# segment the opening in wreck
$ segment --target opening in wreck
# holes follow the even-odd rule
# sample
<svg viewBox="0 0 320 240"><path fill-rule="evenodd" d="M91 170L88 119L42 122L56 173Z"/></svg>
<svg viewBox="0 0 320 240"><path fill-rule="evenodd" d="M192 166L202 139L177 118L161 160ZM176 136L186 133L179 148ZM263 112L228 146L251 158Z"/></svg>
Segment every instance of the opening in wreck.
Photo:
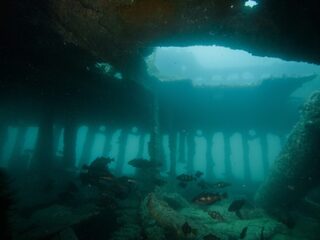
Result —
<svg viewBox="0 0 320 240"><path fill-rule="evenodd" d="M1 9L0 51L0 239L8 240L75 239L81 240L162 239L318 239L320 217L319 136L320 122L320 62L318 25L320 5L314 1L287 1L269 1L238 0L218 1L136 0L106 1L64 0L34 1L6 0Z"/></svg>
<svg viewBox="0 0 320 240"><path fill-rule="evenodd" d="M187 117L187 109L194 104L188 101L196 99L199 103L192 109L200 108L199 112L193 112L200 117L195 119L196 124L191 130L186 127L178 127L173 137L165 121L161 119L164 130L161 139L162 156L164 163L163 171L171 171L170 166L172 146L170 142L174 137L177 163L174 172L178 175L184 172L187 167L189 174L196 170L204 172L204 177L210 179L214 176L219 179L232 177L245 184L249 181L256 182L262 181L267 175L269 169L280 150L290 129L297 118L297 108L308 94L311 87L320 85L319 80L315 78L315 74L319 72L319 66L301 62L285 61L278 58L258 57L242 50L234 50L229 48L217 46L191 46L189 47L158 47L145 59L149 74L162 81L163 89L161 100L164 108L171 104L174 109L184 112L179 115L180 125ZM114 128L106 124L104 125L83 125L78 127L76 131L75 150L74 157L76 166L80 167L84 164L89 164L99 156L108 156L117 160L110 164L110 168L120 175L135 174L135 168L127 164L132 159L137 158L150 159L148 147L150 139L150 132L143 130L143 126L119 126ZM36 147L39 126L9 126L7 130L7 136L2 154L2 165L15 167L15 160L21 153L25 162L18 162L19 165L30 166ZM57 162L64 158L64 126L54 124L53 133L53 152ZM263 108L268 107L269 112L262 115L276 114L284 110L278 107L291 108L277 120L282 122L272 122L270 126L266 123L257 123L263 118L251 101ZM118 80L122 80L122 74L108 63L98 62L92 67L104 75ZM203 128L203 116L216 118L216 130ZM236 123L229 122L224 127L222 122L227 120L234 108L240 108L234 117L240 121ZM208 165L211 160L215 163L214 169L210 172ZM243 115L244 110L248 114L246 118L240 120L238 114ZM290 98L296 99L288 107L285 102ZM208 108L218 108L211 115L207 113ZM174 96L180 87L182 95ZM285 83L287 89L277 89ZM206 91L211 91L210 96L204 96ZM173 96L171 91L172 86L176 88ZM165 116L167 111L163 108L162 112ZM259 98L255 92L260 93ZM232 124L234 129L229 129Z"/></svg>

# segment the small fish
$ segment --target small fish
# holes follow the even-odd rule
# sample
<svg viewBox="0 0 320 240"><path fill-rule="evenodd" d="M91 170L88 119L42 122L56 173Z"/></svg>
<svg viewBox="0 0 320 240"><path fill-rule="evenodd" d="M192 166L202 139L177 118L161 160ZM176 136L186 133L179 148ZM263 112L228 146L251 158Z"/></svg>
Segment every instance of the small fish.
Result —
<svg viewBox="0 0 320 240"><path fill-rule="evenodd" d="M210 234L204 236L203 239L204 240L218 240L222 239L218 237L210 233Z"/></svg>
<svg viewBox="0 0 320 240"><path fill-rule="evenodd" d="M241 200L236 200L231 203L228 209L229 212L235 212L236 215L241 219L243 219L242 214L241 216L240 210L244 205L246 202L247 201L243 199Z"/></svg>
<svg viewBox="0 0 320 240"><path fill-rule="evenodd" d="M210 217L216 220L221 221L225 221L224 217L218 212L216 211L209 211L208 214Z"/></svg>
<svg viewBox="0 0 320 240"><path fill-rule="evenodd" d="M221 182L217 182L212 185L213 188L225 188L231 186L231 184L226 182L220 181Z"/></svg>
<svg viewBox="0 0 320 240"><path fill-rule="evenodd" d="M100 180L111 181L115 179L111 176L103 176L99 177Z"/></svg>
<svg viewBox="0 0 320 240"><path fill-rule="evenodd" d="M197 180L197 178L191 175L183 174L181 174L177 176L176 179L182 182L189 182Z"/></svg>
<svg viewBox="0 0 320 240"><path fill-rule="evenodd" d="M203 174L203 172L199 171L198 171L195 173L195 177L200 178Z"/></svg>
<svg viewBox="0 0 320 240"><path fill-rule="evenodd" d="M157 168L161 167L161 164L156 163L145 159L134 159L130 161L127 163L133 167L140 169L148 169Z"/></svg>
<svg viewBox="0 0 320 240"><path fill-rule="evenodd" d="M238 238L243 239L245 238L247 234L248 226L246 227L244 227L241 232L240 235L240 237Z"/></svg>
<svg viewBox="0 0 320 240"><path fill-rule="evenodd" d="M197 234L197 230L192 228L188 223L189 222L185 222L182 226L181 228L183 233L184 233L185 236L187 236L191 234L197 235L195 234Z"/></svg>
<svg viewBox="0 0 320 240"><path fill-rule="evenodd" d="M222 200L226 198L227 198L227 193L222 194L216 193L207 193L205 192L200 194L193 199L193 203L194 202L198 204L205 205L209 205L214 204L214 203Z"/></svg>

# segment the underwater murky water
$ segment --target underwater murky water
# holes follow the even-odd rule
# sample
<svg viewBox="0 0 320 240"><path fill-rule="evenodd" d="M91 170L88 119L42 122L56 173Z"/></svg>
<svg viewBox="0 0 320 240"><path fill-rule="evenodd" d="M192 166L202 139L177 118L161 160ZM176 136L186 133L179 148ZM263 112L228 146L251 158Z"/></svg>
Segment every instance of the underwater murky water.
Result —
<svg viewBox="0 0 320 240"><path fill-rule="evenodd" d="M268 27L269 32L281 33L283 22L269 23L269 19L283 19L274 12L272 17L260 19L255 14L268 4L262 1L205 1L190 8L178 1L157 0L153 1L49 1L38 6L13 0L1 26L0 61L0 240L103 240L222 239L268 240L297 239L320 240L320 187L319 183L320 155L320 69L319 65L299 61L306 59L317 61L315 56L305 57L302 49L289 54L295 41L269 48L264 41L269 35L251 38L260 24ZM251 39L252 49L241 43L243 39ZM271 57L259 57L243 50L241 46L255 54L267 55ZM272 57L277 55L298 61L288 61ZM252 19L247 29L242 29L247 18ZM240 47L233 49L224 46ZM241 13L240 22L236 21ZM275 44L280 36L276 35ZM196 1L185 1L192 4Z"/></svg>

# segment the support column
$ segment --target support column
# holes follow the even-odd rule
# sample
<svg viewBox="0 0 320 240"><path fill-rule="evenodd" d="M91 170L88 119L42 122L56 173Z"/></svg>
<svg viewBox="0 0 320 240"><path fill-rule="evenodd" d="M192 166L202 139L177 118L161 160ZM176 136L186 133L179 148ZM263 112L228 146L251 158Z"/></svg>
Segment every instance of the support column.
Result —
<svg viewBox="0 0 320 240"><path fill-rule="evenodd" d="M58 151L59 143L60 138L62 133L63 128L59 125L55 125L54 127L53 134L53 151L55 156L58 155L59 155L57 151Z"/></svg>
<svg viewBox="0 0 320 240"><path fill-rule="evenodd" d="M214 133L210 132L208 133L207 133L205 137L206 137L207 146L206 151L206 178L210 181L211 179L212 181L214 176L213 171L214 164L212 154L212 147L213 143L212 138L213 138L213 134Z"/></svg>
<svg viewBox="0 0 320 240"><path fill-rule="evenodd" d="M115 171L116 175L121 175L122 173L123 168L125 161L125 152L127 144L128 136L128 131L127 129L123 129L120 134L119 139L119 150L117 159L116 163L116 167Z"/></svg>
<svg viewBox="0 0 320 240"><path fill-rule="evenodd" d="M63 143L64 145L63 149L64 157L64 167L68 168L72 168L75 167L76 157L75 158L76 152L76 144L77 128L74 122L70 119L69 118L66 122L64 130Z"/></svg>
<svg viewBox="0 0 320 240"><path fill-rule="evenodd" d="M185 163L186 161L186 153L185 155L186 149L186 135L184 130L182 131L180 131L179 136L179 162L181 163Z"/></svg>
<svg viewBox="0 0 320 240"><path fill-rule="evenodd" d="M275 161L273 167L265 181L258 190L255 198L257 203L261 206L269 210L276 209L290 209L295 205L311 190L320 184L319 170L320 168L320 150L319 146L320 138L320 107L320 92L316 92L305 105L300 119L289 135L285 145Z"/></svg>
<svg viewBox="0 0 320 240"><path fill-rule="evenodd" d="M139 138L138 146L138 150L137 153L136 158L143 158L144 147L145 145L146 138L146 134L142 132Z"/></svg>
<svg viewBox="0 0 320 240"><path fill-rule="evenodd" d="M225 178L228 180L232 180L233 176L232 174L231 157L231 152L230 139L231 135L232 134L224 132L226 133L223 133L224 137L224 154L225 172Z"/></svg>
<svg viewBox="0 0 320 240"><path fill-rule="evenodd" d="M112 147L111 140L112 142L112 137L114 133L114 131L111 127L109 128L106 127L105 140L105 142L103 148L103 156L105 157L109 157Z"/></svg>
<svg viewBox="0 0 320 240"><path fill-rule="evenodd" d="M24 157L23 156L23 149L26 137L27 127L23 126L19 127L18 126L18 131L16 136L15 143L13 147L12 155L8 163L8 168L9 166L10 171L17 172L17 171L20 173L27 170L27 167L28 163L26 158Z"/></svg>
<svg viewBox="0 0 320 240"><path fill-rule="evenodd" d="M187 135L187 173L189 174L193 174L194 172L194 164L195 146L195 141L193 131L189 131Z"/></svg>
<svg viewBox="0 0 320 240"><path fill-rule="evenodd" d="M267 138L267 134L265 133L261 133L260 136L260 142L261 148L262 160L264 175L266 177L269 170L269 151Z"/></svg>
<svg viewBox="0 0 320 240"><path fill-rule="evenodd" d="M43 116L42 122L41 120L39 127L37 143L36 148L34 160L32 165L36 171L37 171L45 175L46 174L50 172L51 172L53 165L53 123L52 114L48 112Z"/></svg>
<svg viewBox="0 0 320 240"><path fill-rule="evenodd" d="M150 158L151 161L155 161L156 163L163 164L163 155L161 151L162 149L162 138L160 130L160 124L159 113L160 109L158 96L156 92L153 99L152 118L152 127L150 137L149 146L148 146Z"/></svg>
<svg viewBox="0 0 320 240"><path fill-rule="evenodd" d="M91 153L94 142L94 140L97 128L96 127L88 126L88 130L87 132L85 141L83 147L80 159L79 165L81 168L84 164L88 164L90 161Z"/></svg>
<svg viewBox="0 0 320 240"><path fill-rule="evenodd" d="M6 143L8 139L8 129L5 125L0 123L0 166L4 166L5 165L4 160L4 155L3 157L4 151L4 146Z"/></svg>
<svg viewBox="0 0 320 240"><path fill-rule="evenodd" d="M177 133L173 132L169 134L169 142L170 160L170 175L173 179L176 175L176 153L177 147Z"/></svg>
<svg viewBox="0 0 320 240"><path fill-rule="evenodd" d="M251 169L250 167L249 150L249 140L248 131L244 131L246 132L242 132L242 141L243 155L244 173L244 179L246 183L251 183L252 179Z"/></svg>

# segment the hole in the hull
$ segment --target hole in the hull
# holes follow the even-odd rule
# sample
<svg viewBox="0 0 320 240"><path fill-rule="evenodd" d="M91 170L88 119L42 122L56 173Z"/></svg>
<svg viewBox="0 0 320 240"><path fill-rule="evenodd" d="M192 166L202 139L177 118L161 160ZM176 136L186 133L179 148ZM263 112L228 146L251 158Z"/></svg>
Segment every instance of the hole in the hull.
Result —
<svg viewBox="0 0 320 240"><path fill-rule="evenodd" d="M248 7L252 8L258 5L257 1L251 0L247 0L249 1L246 1L244 5L246 6L244 7Z"/></svg>
<svg viewBox="0 0 320 240"><path fill-rule="evenodd" d="M260 84L263 79L272 78L293 77L297 77L309 75L320 72L319 65L310 64L301 62L285 61L278 58L264 57L259 57L242 50L236 50L224 47L216 46L191 46L189 47L157 47L154 51L146 60L149 74L157 78L162 81L191 80L192 84L198 86L234 85L255 85Z"/></svg>

